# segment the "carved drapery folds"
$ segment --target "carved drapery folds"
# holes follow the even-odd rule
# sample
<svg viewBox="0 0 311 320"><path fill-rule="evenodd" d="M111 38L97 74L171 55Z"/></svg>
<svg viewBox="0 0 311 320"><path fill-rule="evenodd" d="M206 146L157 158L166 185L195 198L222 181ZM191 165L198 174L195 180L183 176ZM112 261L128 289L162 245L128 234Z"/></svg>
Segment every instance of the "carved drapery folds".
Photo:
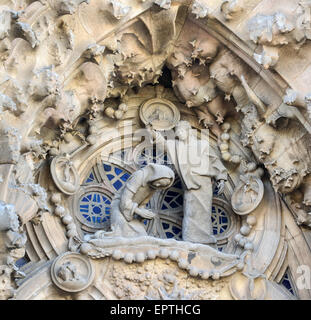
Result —
<svg viewBox="0 0 311 320"><path fill-rule="evenodd" d="M310 289L298 288L296 271L297 263L311 266L311 254L308 250L311 221L311 140L310 99L305 72L309 58L308 4L300 4L298 9L289 5L279 9L275 3L263 13L264 0L246 10L246 1L238 0L215 2L178 0L174 1L136 0L87 0L53 1L46 0L0 5L0 189L1 299L35 299L29 288L40 282L42 286L36 297L79 299L99 298L160 299L194 297L204 299L307 299L311 297ZM287 68L283 48L299 52L298 68L301 79ZM199 170L186 158L198 140L204 151L199 158L207 165ZM209 235L198 240L186 234L186 230L197 230L191 216L209 228ZM120 227L122 221L140 232L132 237ZM280 286L285 276L292 279L292 294ZM148 180L147 172L152 166L158 179ZM196 136L187 133L192 127ZM299 262L292 262L295 253ZM190 200L196 199L196 207Z"/></svg>

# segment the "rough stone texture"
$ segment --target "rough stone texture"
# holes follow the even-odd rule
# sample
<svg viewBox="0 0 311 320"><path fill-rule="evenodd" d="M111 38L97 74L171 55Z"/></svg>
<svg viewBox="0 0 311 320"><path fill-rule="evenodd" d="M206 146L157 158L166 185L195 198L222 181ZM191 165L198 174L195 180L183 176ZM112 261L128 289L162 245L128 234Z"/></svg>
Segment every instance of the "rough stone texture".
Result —
<svg viewBox="0 0 311 320"><path fill-rule="evenodd" d="M0 299L295 299L311 299L310 271L311 265L311 132L310 65L311 61L310 4L298 1L238 0L96 0L18 1L2 0L0 7Z"/></svg>

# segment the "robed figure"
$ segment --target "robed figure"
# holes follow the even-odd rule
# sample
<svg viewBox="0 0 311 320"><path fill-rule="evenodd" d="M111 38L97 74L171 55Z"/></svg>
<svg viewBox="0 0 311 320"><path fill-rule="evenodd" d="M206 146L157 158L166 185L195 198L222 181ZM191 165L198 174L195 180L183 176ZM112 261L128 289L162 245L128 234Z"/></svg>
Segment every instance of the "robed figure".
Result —
<svg viewBox="0 0 311 320"><path fill-rule="evenodd" d="M115 196L112 202L111 221L111 231L100 231L96 233L95 238L114 237L129 237L146 236L148 235L144 224L144 219L153 219L156 214L146 208L146 206L150 199L157 190L164 190L170 187L173 183L175 178L175 174L169 167L152 163L147 165L143 168L133 173L124 186Z"/></svg>
<svg viewBox="0 0 311 320"><path fill-rule="evenodd" d="M153 130L152 133L158 148L165 148L171 161L182 181L184 189L184 200L183 207L184 215L182 225L182 236L183 240L197 243L208 244L216 242L213 232L211 216L212 212L213 186L213 180L218 181L219 193L223 191L224 183L227 179L227 171L217 155L209 147L209 141L197 138L196 131L191 129L189 122L185 121L180 121L176 127L174 138L170 137L166 140L160 133Z"/></svg>

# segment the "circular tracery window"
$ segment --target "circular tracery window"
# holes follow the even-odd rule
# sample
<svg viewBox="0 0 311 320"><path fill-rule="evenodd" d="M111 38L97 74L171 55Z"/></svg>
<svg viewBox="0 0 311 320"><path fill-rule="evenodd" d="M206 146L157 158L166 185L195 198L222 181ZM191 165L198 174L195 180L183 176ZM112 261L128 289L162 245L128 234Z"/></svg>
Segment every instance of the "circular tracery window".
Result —
<svg viewBox="0 0 311 320"><path fill-rule="evenodd" d="M143 148L137 160L139 166L143 167L145 166L149 163L155 163L159 164L168 165L168 157L166 153L167 152L159 152L156 147L152 147L154 148Z"/></svg>
<svg viewBox="0 0 311 320"><path fill-rule="evenodd" d="M112 164L104 163L103 166L104 171L105 175L104 180L106 180L111 187L116 191L119 191L123 186L130 176L130 173L125 170L124 169Z"/></svg>
<svg viewBox="0 0 311 320"><path fill-rule="evenodd" d="M82 186L74 197L72 202L75 213L76 219L81 223L81 227L84 231L89 232L94 232L100 229L106 230L110 230L111 209L111 205L114 194L106 187L94 184L90 185L91 184Z"/></svg>
<svg viewBox="0 0 311 320"><path fill-rule="evenodd" d="M79 204L79 213L78 217L81 223L89 227L97 229L102 228L106 230L110 227L111 201L111 198L104 193L97 191L95 192L88 192L82 195ZM164 216L166 212L178 212L182 211L183 200L181 183L178 177L171 188L165 191L164 195L161 197L162 201L157 206ZM216 237L220 236L224 236L226 232L230 229L230 218L225 208L220 204L214 203L212 207L212 220L213 232ZM176 223L166 220L162 220L162 224L163 234L168 238L174 238L178 240L182 240L182 228L181 224ZM149 202L147 205L148 209L152 210L152 207ZM146 227L149 225L146 222Z"/></svg>
<svg viewBox="0 0 311 320"><path fill-rule="evenodd" d="M181 226L178 225L168 221L162 221L162 227L166 238L173 238L177 240L182 240L182 231Z"/></svg>
<svg viewBox="0 0 311 320"><path fill-rule="evenodd" d="M212 207L212 220L213 232L215 236L220 235L224 233L229 230L230 224L230 219L227 213L224 209L224 208L218 205L214 204Z"/></svg>
<svg viewBox="0 0 311 320"><path fill-rule="evenodd" d="M182 210L183 202L183 193L182 184L180 178L177 177L175 180L173 185L167 190L165 192L160 205L160 209L164 211L167 210Z"/></svg>
<svg viewBox="0 0 311 320"><path fill-rule="evenodd" d="M231 228L231 221L230 217L225 208L218 204L214 203L212 207L212 214L211 218L213 230L213 234L215 235L216 239L223 238L225 237L227 233ZM174 223L164 220L166 221L162 221L162 227L166 238L174 238L177 240L182 240L182 228L181 224Z"/></svg>
<svg viewBox="0 0 311 320"><path fill-rule="evenodd" d="M182 229L183 201L183 188L181 180L175 170L176 178L174 184L167 190L155 194L146 206L147 208L156 212L161 216L159 223L161 237L172 238L178 240L182 240ZM105 192L98 192L102 189L98 186L96 192L87 192L80 197L78 217L81 223L91 228L109 230L110 226L111 201L113 194L109 197ZM128 165L126 170L122 165L122 158L118 164L111 162L108 160L97 164L97 172L94 167L84 182L90 187L103 182L110 187L109 189L114 193L118 192L124 185L131 175ZM211 221L214 234L217 240L224 241L231 233L233 224L230 207L224 199L220 199L217 195L217 188L214 188L214 196ZM134 149L134 153L136 161L133 171L143 167L149 163L156 163L169 165L169 160L166 152L160 152L153 148L148 148L139 146ZM153 224L152 221L145 220L146 230L151 232ZM127 155L129 159L134 157ZM123 153L127 152L124 149Z"/></svg>
<svg viewBox="0 0 311 320"><path fill-rule="evenodd" d="M105 228L109 224L111 209L111 200L106 194L99 192L94 191L92 192L88 192L83 195L80 199L79 204L79 213L78 217L80 221L85 225L92 228Z"/></svg>

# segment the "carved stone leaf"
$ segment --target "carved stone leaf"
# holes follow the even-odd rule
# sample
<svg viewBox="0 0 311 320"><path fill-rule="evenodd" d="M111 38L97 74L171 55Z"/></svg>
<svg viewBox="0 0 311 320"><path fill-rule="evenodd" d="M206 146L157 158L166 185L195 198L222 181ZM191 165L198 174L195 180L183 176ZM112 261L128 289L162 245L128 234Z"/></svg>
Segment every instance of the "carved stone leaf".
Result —
<svg viewBox="0 0 311 320"><path fill-rule="evenodd" d="M161 68L166 58L171 43L175 36L176 31L175 26L175 21L177 13L177 8L167 10L163 10L159 12L148 12L141 16L138 21L131 26L127 32L120 35L120 49L123 59L122 61L118 63L118 70L122 79L128 83L141 85L152 81L161 74Z"/></svg>

